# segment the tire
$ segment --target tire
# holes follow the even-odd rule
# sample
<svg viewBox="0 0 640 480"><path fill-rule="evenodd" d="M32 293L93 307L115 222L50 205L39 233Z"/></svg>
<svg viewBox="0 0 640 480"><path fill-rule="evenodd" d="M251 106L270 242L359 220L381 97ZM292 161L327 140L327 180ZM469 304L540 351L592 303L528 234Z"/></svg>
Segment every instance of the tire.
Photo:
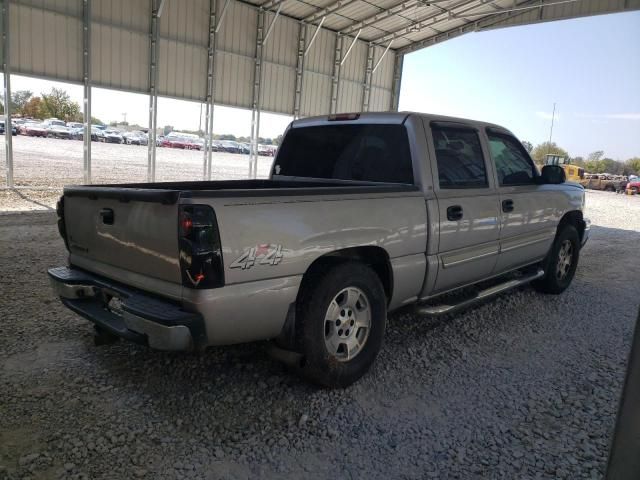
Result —
<svg viewBox="0 0 640 480"><path fill-rule="evenodd" d="M543 268L546 274L541 278L531 283L538 292L553 294L560 294L569 286L575 274L579 259L580 245L580 239L577 229L571 225L564 225L557 234L553 244L547 256L543 262Z"/></svg>
<svg viewBox="0 0 640 480"><path fill-rule="evenodd" d="M296 330L299 348L304 357L301 372L308 380L325 387L334 388L343 388L349 386L363 376L373 363L382 345L385 331L387 307L384 289L376 273L364 264L348 262L333 267L309 279L298 299L296 315ZM353 356L349 359L349 346Z"/></svg>

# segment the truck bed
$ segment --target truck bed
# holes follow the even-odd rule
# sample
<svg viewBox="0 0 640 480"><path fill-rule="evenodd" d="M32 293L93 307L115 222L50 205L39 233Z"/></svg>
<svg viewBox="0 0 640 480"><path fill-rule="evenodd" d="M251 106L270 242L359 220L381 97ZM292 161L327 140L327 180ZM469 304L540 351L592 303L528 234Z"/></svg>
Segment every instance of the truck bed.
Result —
<svg viewBox="0 0 640 480"><path fill-rule="evenodd" d="M68 186L64 190L64 195L68 197L84 197L94 199L98 198L119 200L124 202L133 201L160 203L168 205L175 204L180 197L237 197L311 195L336 194L349 194L405 192L418 191L418 186L403 184L394 184L358 181L326 180L311 181L307 180L277 180L264 179L262 180L236 180L140 183Z"/></svg>

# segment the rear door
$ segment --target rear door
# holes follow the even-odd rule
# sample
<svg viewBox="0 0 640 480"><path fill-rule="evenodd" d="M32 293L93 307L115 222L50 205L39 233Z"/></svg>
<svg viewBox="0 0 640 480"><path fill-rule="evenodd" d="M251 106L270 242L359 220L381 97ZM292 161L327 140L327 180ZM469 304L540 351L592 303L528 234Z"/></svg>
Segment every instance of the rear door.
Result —
<svg viewBox="0 0 640 480"><path fill-rule="evenodd" d="M448 122L434 122L430 124L432 157L437 161L431 162L433 173L435 194L437 198L440 230L438 252L438 272L434 292L440 292L474 282L490 275L494 269L499 249L499 224L498 195L494 185L494 180L483 148L478 130L467 124Z"/></svg>
<svg viewBox="0 0 640 480"><path fill-rule="evenodd" d="M538 172L532 160L518 139L508 132L498 128L487 128L486 133L491 156L494 163L500 200L501 218L500 253L496 266L495 273L507 271L542 259L549 249L553 240L560 213L560 207L563 203L562 192L555 186L537 184Z"/></svg>

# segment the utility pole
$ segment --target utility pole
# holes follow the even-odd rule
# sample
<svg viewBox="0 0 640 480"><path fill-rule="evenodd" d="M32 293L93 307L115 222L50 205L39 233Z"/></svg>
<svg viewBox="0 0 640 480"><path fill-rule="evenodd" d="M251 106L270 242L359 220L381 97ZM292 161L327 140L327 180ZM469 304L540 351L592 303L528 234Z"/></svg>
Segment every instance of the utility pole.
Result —
<svg viewBox="0 0 640 480"><path fill-rule="evenodd" d="M547 154L551 153L550 152L552 137L554 122L556 106L556 103L554 102L550 129L550 133L548 145Z"/></svg>

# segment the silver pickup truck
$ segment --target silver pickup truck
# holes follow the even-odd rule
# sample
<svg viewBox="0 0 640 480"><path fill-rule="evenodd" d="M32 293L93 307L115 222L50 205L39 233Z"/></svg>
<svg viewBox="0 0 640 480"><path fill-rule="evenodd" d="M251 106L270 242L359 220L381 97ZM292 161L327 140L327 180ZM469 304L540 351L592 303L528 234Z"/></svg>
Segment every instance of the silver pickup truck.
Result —
<svg viewBox="0 0 640 480"><path fill-rule="evenodd" d="M563 169L549 165L539 172L521 143L506 128L482 122L413 113L365 113L301 119L290 123L267 180L157 183L67 187L58 205L59 229L69 253L69 265L48 270L53 287L66 306L94 323L99 341L123 338L168 351L273 339L282 358L292 358L305 377L325 386L347 386L362 376L371 365L382 345L388 312L405 306L427 316L447 313L531 281L538 291L558 294L568 287L575 273L580 250L588 238L589 224L583 216L585 196L582 186L565 182Z"/></svg>

